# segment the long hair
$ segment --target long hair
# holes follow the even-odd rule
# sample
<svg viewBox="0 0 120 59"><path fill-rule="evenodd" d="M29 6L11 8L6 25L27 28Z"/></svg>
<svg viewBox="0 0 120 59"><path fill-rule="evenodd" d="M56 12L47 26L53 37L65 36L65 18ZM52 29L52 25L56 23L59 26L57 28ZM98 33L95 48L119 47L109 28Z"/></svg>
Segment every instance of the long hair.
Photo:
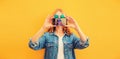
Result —
<svg viewBox="0 0 120 59"><path fill-rule="evenodd" d="M64 27L63 25L63 32L67 34L67 35L71 35L72 33L68 27ZM56 27L52 27L48 29L48 32L52 33L52 32L56 31ZM60 9L56 9L54 13L53 11L53 15L58 11L60 11L62 13L64 12ZM52 24L55 25L55 18L52 19ZM68 23L67 22L67 24L68 24Z"/></svg>

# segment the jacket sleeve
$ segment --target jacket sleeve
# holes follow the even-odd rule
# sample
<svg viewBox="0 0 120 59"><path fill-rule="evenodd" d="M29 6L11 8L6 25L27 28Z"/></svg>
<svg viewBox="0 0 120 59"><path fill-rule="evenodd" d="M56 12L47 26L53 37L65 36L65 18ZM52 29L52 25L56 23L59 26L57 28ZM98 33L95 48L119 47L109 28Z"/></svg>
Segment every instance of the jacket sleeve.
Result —
<svg viewBox="0 0 120 59"><path fill-rule="evenodd" d="M36 42L32 42L32 38L30 38L29 44L28 44L30 48L34 50L38 50L44 48L45 48L45 38L46 40L45 34L41 36L41 38L40 36Z"/></svg>
<svg viewBox="0 0 120 59"><path fill-rule="evenodd" d="M81 39L77 37L73 34L74 39L73 43L74 47L74 49L83 49L88 47L89 45L89 38L87 36L87 40L85 42L81 41Z"/></svg>

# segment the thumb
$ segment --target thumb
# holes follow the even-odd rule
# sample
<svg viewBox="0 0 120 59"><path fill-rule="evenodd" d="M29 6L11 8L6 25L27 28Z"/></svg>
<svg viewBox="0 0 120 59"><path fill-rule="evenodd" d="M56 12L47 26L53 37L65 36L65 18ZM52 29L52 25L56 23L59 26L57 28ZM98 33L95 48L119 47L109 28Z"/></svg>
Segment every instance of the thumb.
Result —
<svg viewBox="0 0 120 59"><path fill-rule="evenodd" d="M63 25L66 27L71 27L71 25Z"/></svg>
<svg viewBox="0 0 120 59"><path fill-rule="evenodd" d="M50 27L56 27L56 25L50 25Z"/></svg>

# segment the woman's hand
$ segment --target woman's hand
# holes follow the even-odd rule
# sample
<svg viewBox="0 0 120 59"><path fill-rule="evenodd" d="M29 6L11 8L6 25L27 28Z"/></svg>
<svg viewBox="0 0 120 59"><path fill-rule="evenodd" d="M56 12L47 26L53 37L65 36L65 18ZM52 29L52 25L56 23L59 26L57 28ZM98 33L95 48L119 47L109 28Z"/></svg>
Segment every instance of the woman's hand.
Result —
<svg viewBox="0 0 120 59"><path fill-rule="evenodd" d="M53 27L56 25L52 25L52 16L48 16L45 20L44 24L40 29L32 38L32 42L36 42L38 39L38 38L42 36L46 29L50 29L48 28Z"/></svg>
<svg viewBox="0 0 120 59"><path fill-rule="evenodd" d="M76 21L74 20L76 19L71 18L73 17L68 16L66 17L68 21L68 25L65 26L70 27L76 29L78 28L78 25Z"/></svg>
<svg viewBox="0 0 120 59"><path fill-rule="evenodd" d="M44 23L43 27L44 29L48 29L52 27L55 27L55 25L52 25L52 18L54 17L50 16L47 16Z"/></svg>
<svg viewBox="0 0 120 59"><path fill-rule="evenodd" d="M71 17L67 17L68 21L69 24L67 25L66 26L74 28L78 33L80 37L83 42L87 42L85 41L87 40L85 34L83 33L75 20L76 19L74 19Z"/></svg>

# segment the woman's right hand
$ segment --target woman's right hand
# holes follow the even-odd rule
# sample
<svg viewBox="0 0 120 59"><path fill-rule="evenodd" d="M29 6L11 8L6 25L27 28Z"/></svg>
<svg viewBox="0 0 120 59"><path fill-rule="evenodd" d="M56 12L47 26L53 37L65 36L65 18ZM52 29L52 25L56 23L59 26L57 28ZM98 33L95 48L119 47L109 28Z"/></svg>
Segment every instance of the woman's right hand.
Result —
<svg viewBox="0 0 120 59"><path fill-rule="evenodd" d="M43 27L44 29L48 29L52 27L55 27L57 25L53 25L52 22L53 16L50 16L48 15L45 20Z"/></svg>
<svg viewBox="0 0 120 59"><path fill-rule="evenodd" d="M46 18L44 24L41 28L32 38L32 42L36 42L38 38L42 35L44 34L42 33L44 33L46 29L48 29L52 27L55 27L55 25L52 25L52 18L54 17L50 16L46 16L48 17Z"/></svg>

